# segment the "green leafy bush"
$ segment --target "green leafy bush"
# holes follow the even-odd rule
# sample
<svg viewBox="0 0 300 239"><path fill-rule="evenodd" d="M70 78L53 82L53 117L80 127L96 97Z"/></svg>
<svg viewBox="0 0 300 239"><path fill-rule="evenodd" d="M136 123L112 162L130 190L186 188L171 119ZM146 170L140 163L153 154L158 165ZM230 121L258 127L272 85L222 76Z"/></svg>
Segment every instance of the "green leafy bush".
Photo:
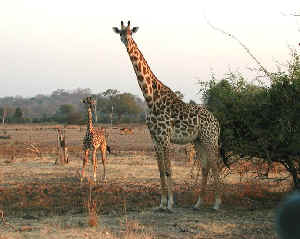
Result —
<svg viewBox="0 0 300 239"><path fill-rule="evenodd" d="M204 91L204 102L208 109L212 111L219 120L221 125L221 140L222 146L225 152L244 157L245 156L262 158L270 162L281 162L293 177L294 184L296 188L300 188L300 92L300 64L298 55L294 54L291 62L286 72L281 72L273 73L271 81L268 86L258 86L247 83L241 74L229 73L222 80L217 83L214 75Z"/></svg>

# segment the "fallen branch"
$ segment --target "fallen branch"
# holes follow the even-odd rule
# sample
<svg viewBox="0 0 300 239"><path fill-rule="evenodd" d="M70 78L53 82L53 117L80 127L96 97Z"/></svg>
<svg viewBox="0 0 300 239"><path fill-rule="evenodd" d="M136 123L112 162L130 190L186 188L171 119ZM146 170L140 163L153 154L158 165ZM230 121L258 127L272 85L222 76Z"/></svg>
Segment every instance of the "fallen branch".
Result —
<svg viewBox="0 0 300 239"><path fill-rule="evenodd" d="M25 147L25 149L37 155L38 158L42 158L42 154L40 148L38 144L32 143L28 144L24 143Z"/></svg>
<svg viewBox="0 0 300 239"><path fill-rule="evenodd" d="M3 224L3 225L11 227L12 229L16 231L21 231L19 229L11 224L7 223L5 218L4 213L1 209L0 211L1 220Z"/></svg>
<svg viewBox="0 0 300 239"><path fill-rule="evenodd" d="M290 179L290 176L285 176L287 177L275 178L266 178L268 177L264 178L259 178L259 179L272 181L276 183L277 183Z"/></svg>

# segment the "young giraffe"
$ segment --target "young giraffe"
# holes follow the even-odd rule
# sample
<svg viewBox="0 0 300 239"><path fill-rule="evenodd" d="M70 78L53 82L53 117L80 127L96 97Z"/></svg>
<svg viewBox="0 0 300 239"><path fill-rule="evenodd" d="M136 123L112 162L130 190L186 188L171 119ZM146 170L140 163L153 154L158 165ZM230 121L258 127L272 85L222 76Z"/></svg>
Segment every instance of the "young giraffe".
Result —
<svg viewBox="0 0 300 239"><path fill-rule="evenodd" d="M81 177L81 182L83 181L84 175L84 169L86 165L88 162L89 151L92 150L92 154L93 170L94 181L96 182L97 157L96 154L98 148L100 147L102 159L103 169L103 180L107 179L106 178L106 171L105 167L106 155L106 151L110 152L110 150L109 146L107 146L104 129L98 130L100 129L94 128L92 120L92 107L96 104L95 100L91 97L88 97L80 101L88 106L88 121L86 134L83 141L84 156Z"/></svg>
<svg viewBox="0 0 300 239"><path fill-rule="evenodd" d="M202 174L201 192L195 205L194 208L198 209L202 203L206 190L208 174L211 168L213 175L216 201L215 199L214 209L218 209L221 203L221 182L219 176L220 171L223 165L220 156L218 141L219 139L220 129L218 121L211 112L200 106L187 104L180 100L172 90L159 81L151 70L141 52L138 48L132 37L133 33L137 32L138 27L130 28L130 20L125 27L122 20L120 29L116 27L113 28L114 32L120 35L121 40L125 45L137 77L137 80L149 109L146 122L150 132L156 153L161 182L161 201L159 210L167 210L171 211L174 204L172 186L172 175L171 164L169 154L170 143L179 144L185 144L190 143L194 144L197 154L198 160L201 160Z"/></svg>

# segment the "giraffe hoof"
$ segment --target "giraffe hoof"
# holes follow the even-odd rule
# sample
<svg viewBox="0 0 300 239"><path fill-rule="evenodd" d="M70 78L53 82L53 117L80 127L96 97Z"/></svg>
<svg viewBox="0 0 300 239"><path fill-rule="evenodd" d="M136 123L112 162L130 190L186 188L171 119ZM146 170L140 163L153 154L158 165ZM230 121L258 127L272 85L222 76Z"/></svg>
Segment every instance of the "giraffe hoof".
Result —
<svg viewBox="0 0 300 239"><path fill-rule="evenodd" d="M170 209L168 208L164 211L167 213L171 214L175 212L173 209Z"/></svg>
<svg viewBox="0 0 300 239"><path fill-rule="evenodd" d="M153 211L157 213L164 212L168 211L167 210L167 208L157 207L159 208L155 208Z"/></svg>
<svg viewBox="0 0 300 239"><path fill-rule="evenodd" d="M212 209L215 211L219 211L220 207L218 206L214 206Z"/></svg>
<svg viewBox="0 0 300 239"><path fill-rule="evenodd" d="M159 207L157 208L156 209L155 207L154 212L159 213L171 213L169 214L174 213L174 210L172 209Z"/></svg>
<svg viewBox="0 0 300 239"><path fill-rule="evenodd" d="M192 209L195 211L200 211L200 207L193 206Z"/></svg>

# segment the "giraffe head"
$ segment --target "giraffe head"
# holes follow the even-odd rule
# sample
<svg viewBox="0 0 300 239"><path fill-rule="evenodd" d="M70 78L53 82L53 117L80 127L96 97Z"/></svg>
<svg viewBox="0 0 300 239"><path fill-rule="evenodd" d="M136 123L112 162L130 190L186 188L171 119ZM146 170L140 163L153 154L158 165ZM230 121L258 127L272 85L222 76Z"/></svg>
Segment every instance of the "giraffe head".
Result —
<svg viewBox="0 0 300 239"><path fill-rule="evenodd" d="M121 21L121 29L120 29L117 27L113 27L113 31L121 36L120 37L120 38L123 43L127 48L129 39L131 39L133 33L136 33L138 29L138 27L133 27L131 30L130 25L130 21L128 21L127 27L125 27L123 21Z"/></svg>
<svg viewBox="0 0 300 239"><path fill-rule="evenodd" d="M95 104L96 106L96 99L94 99L94 98L90 96L91 97L87 97L81 100L81 102L89 106L90 107L94 106Z"/></svg>

